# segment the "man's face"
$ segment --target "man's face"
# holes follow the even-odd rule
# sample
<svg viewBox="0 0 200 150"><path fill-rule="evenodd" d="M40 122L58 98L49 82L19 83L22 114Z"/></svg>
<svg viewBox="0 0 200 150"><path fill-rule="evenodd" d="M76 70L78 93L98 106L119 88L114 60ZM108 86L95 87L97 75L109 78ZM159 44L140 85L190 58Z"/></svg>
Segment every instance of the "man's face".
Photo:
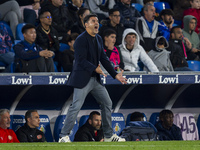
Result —
<svg viewBox="0 0 200 150"><path fill-rule="evenodd" d="M11 122L10 118L10 114L7 112L5 113L1 116L0 125L1 128L6 129L10 127L10 120Z"/></svg>
<svg viewBox="0 0 200 150"><path fill-rule="evenodd" d="M111 34L107 37L105 37L105 41L113 45L115 44L116 40L116 34Z"/></svg>
<svg viewBox="0 0 200 150"><path fill-rule="evenodd" d="M28 125L32 128L34 128L39 127L40 121L38 112L33 112L32 111L31 116L32 117L28 118Z"/></svg>
<svg viewBox="0 0 200 150"><path fill-rule="evenodd" d="M50 26L52 22L52 18L50 12L45 12L40 19L41 24L43 24L49 26Z"/></svg>
<svg viewBox="0 0 200 150"><path fill-rule="evenodd" d="M93 115L93 117L91 121L89 118L89 124L93 126L96 130L99 130L101 126L101 116L99 115Z"/></svg>
<svg viewBox="0 0 200 150"><path fill-rule="evenodd" d="M134 34L129 34L131 35L127 35L125 38L125 40L126 44L133 47L135 43L136 37L136 35Z"/></svg>
<svg viewBox="0 0 200 150"><path fill-rule="evenodd" d="M191 8L200 9L200 0L194 0L192 1L194 2L190 1L191 7Z"/></svg>
<svg viewBox="0 0 200 150"><path fill-rule="evenodd" d="M161 121L162 121L162 125L166 128L168 129L168 128L172 127L173 123L173 118L174 118L173 114L167 114L167 115L163 117Z"/></svg>
<svg viewBox="0 0 200 150"><path fill-rule="evenodd" d="M98 18L96 17L90 17L90 18L86 24L85 22L86 30L90 33L88 34L95 35L98 33L99 25Z"/></svg>
<svg viewBox="0 0 200 150"><path fill-rule="evenodd" d="M153 21L155 18L155 13L156 15L155 11L155 7L151 5L150 6L149 4L148 9L147 11L144 11L145 17L149 22Z"/></svg>
<svg viewBox="0 0 200 150"><path fill-rule="evenodd" d="M172 33L172 39L181 40L182 40L183 36L183 33L181 28L176 28L174 31L174 33Z"/></svg>
<svg viewBox="0 0 200 150"><path fill-rule="evenodd" d="M83 0L72 0L73 4L79 8L82 6L83 2Z"/></svg>
<svg viewBox="0 0 200 150"><path fill-rule="evenodd" d="M36 30L33 28L29 29L23 34L25 40L31 44L34 42L35 42L36 36Z"/></svg>
<svg viewBox="0 0 200 150"><path fill-rule="evenodd" d="M61 6L63 4L63 0L52 0L52 4L57 7Z"/></svg>
<svg viewBox="0 0 200 150"><path fill-rule="evenodd" d="M191 19L189 23L189 30L194 31L196 26L196 20L195 19Z"/></svg>
<svg viewBox="0 0 200 150"><path fill-rule="evenodd" d="M131 4L131 0L121 0L122 3L129 5Z"/></svg>
<svg viewBox="0 0 200 150"><path fill-rule="evenodd" d="M120 23L120 12L119 11L115 11L114 13L113 11L113 14L109 16L109 20L110 19L112 24L116 24L116 25Z"/></svg>
<svg viewBox="0 0 200 150"><path fill-rule="evenodd" d="M173 19L172 15L165 15L161 17L163 18L163 21L164 23L168 25L170 25L172 23Z"/></svg>

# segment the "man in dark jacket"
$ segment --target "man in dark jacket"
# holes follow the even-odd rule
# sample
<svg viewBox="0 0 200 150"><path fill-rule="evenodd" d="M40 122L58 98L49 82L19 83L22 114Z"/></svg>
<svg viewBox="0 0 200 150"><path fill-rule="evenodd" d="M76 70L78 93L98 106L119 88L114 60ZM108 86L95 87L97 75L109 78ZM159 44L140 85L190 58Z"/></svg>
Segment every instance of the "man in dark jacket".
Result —
<svg viewBox="0 0 200 150"><path fill-rule="evenodd" d="M173 120L174 116L172 111L170 110L162 110L159 115L159 122L154 126L157 128L158 132L158 139L161 140L183 140L182 136L181 129L174 124L173 125Z"/></svg>
<svg viewBox="0 0 200 150"><path fill-rule="evenodd" d="M37 129L37 127L39 127L40 122L39 115L37 111L38 110L28 110L25 115L26 124L25 122L24 126L20 127L16 132L17 137L20 142L46 142L45 137L43 132Z"/></svg>
<svg viewBox="0 0 200 150"><path fill-rule="evenodd" d="M101 128L101 117L100 113L96 111L92 111L90 114L88 119L84 125L78 129L78 131L76 132L74 141L98 141L102 142L103 140L103 130Z"/></svg>

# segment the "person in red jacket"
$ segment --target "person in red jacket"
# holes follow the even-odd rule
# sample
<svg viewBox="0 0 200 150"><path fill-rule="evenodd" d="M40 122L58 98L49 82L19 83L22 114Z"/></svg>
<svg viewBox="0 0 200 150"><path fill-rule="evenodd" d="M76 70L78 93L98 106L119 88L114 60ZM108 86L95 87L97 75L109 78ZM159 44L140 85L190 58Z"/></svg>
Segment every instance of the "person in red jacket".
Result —
<svg viewBox="0 0 200 150"><path fill-rule="evenodd" d="M191 8L185 10L183 14L183 19L184 17L184 16L188 15L192 15L192 16L196 17L197 21L197 25L196 26L195 31L198 35L200 32L200 0L189 0L191 7ZM183 23L182 26L183 28Z"/></svg>
<svg viewBox="0 0 200 150"><path fill-rule="evenodd" d="M10 126L10 120L11 122L10 117L9 110L7 109L0 109L0 143L19 143L19 140L18 140L16 135L14 131L12 129L8 129Z"/></svg>

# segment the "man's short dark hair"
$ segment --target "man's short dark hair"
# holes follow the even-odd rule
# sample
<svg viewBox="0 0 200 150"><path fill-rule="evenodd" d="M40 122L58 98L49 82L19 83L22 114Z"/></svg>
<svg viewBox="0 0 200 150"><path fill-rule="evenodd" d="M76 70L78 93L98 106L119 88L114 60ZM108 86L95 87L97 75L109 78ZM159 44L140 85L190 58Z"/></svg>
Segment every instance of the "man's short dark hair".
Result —
<svg viewBox="0 0 200 150"><path fill-rule="evenodd" d="M143 0L143 3L144 5L152 1L155 2L155 0Z"/></svg>
<svg viewBox="0 0 200 150"><path fill-rule="evenodd" d="M99 17L95 14L91 14L87 15L84 19L84 26L85 24L86 23L87 23L91 17L97 17L97 18Z"/></svg>
<svg viewBox="0 0 200 150"><path fill-rule="evenodd" d="M77 13L78 16L82 15L81 16L85 13L85 11L90 9L86 8L80 8Z"/></svg>
<svg viewBox="0 0 200 150"><path fill-rule="evenodd" d="M41 19L42 18L44 13L48 12L51 13L46 9L41 9L39 12L39 17L37 18Z"/></svg>
<svg viewBox="0 0 200 150"><path fill-rule="evenodd" d="M103 38L106 37L110 36L111 34L115 34L116 35L117 34L115 30L111 29L107 29L103 31Z"/></svg>
<svg viewBox="0 0 200 150"><path fill-rule="evenodd" d="M97 111L92 111L90 114L88 119L92 120L94 115L100 115L98 116L102 115Z"/></svg>
<svg viewBox="0 0 200 150"><path fill-rule="evenodd" d="M116 8L112 8L114 9L110 9L109 12L109 16L113 14L115 12L120 10Z"/></svg>
<svg viewBox="0 0 200 150"><path fill-rule="evenodd" d="M160 12L160 16L162 16L169 15L174 16L174 12L170 9L164 9Z"/></svg>
<svg viewBox="0 0 200 150"><path fill-rule="evenodd" d="M72 34L68 37L67 42L71 42L72 40L76 40L76 38L80 35L77 33L70 33Z"/></svg>
<svg viewBox="0 0 200 150"><path fill-rule="evenodd" d="M27 123L27 119L32 117L32 112L37 112L37 110L28 110L25 114L25 120Z"/></svg>
<svg viewBox="0 0 200 150"><path fill-rule="evenodd" d="M170 31L170 35L176 31L174 30L181 28L180 26L176 26L172 27Z"/></svg>
<svg viewBox="0 0 200 150"><path fill-rule="evenodd" d="M23 34L27 32L27 30L34 28L35 30L35 26L31 24L27 24L22 27L22 32Z"/></svg>
<svg viewBox="0 0 200 150"><path fill-rule="evenodd" d="M165 109L166 110L162 110L159 114L159 120L161 120L161 118L165 118L167 114L168 115L173 115L173 112L171 110Z"/></svg>
<svg viewBox="0 0 200 150"><path fill-rule="evenodd" d="M139 112L133 112L130 117L130 121L142 121L140 120L144 118L144 114Z"/></svg>

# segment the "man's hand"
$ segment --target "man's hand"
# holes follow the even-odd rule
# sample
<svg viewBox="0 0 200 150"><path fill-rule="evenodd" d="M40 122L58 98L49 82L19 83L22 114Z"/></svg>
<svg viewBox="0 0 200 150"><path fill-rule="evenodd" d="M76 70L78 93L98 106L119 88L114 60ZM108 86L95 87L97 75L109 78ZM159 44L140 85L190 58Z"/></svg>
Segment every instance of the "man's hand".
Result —
<svg viewBox="0 0 200 150"><path fill-rule="evenodd" d="M192 52L195 53L199 52L200 50L196 49L197 48L192 48Z"/></svg>
<svg viewBox="0 0 200 150"><path fill-rule="evenodd" d="M106 77L107 77L107 75L103 73L102 69L100 67L100 63L96 69L95 68L96 73L100 74Z"/></svg>
<svg viewBox="0 0 200 150"><path fill-rule="evenodd" d="M48 58L54 56L54 52L53 52L49 50L45 49L45 50L39 52L39 55L42 57Z"/></svg>
<svg viewBox="0 0 200 150"><path fill-rule="evenodd" d="M126 83L127 79L122 76L124 71L123 70L114 77L123 84L127 84L127 81Z"/></svg>
<svg viewBox="0 0 200 150"><path fill-rule="evenodd" d="M189 42L188 38L184 37L184 38L186 44L189 49L192 49L192 45L190 41Z"/></svg>

